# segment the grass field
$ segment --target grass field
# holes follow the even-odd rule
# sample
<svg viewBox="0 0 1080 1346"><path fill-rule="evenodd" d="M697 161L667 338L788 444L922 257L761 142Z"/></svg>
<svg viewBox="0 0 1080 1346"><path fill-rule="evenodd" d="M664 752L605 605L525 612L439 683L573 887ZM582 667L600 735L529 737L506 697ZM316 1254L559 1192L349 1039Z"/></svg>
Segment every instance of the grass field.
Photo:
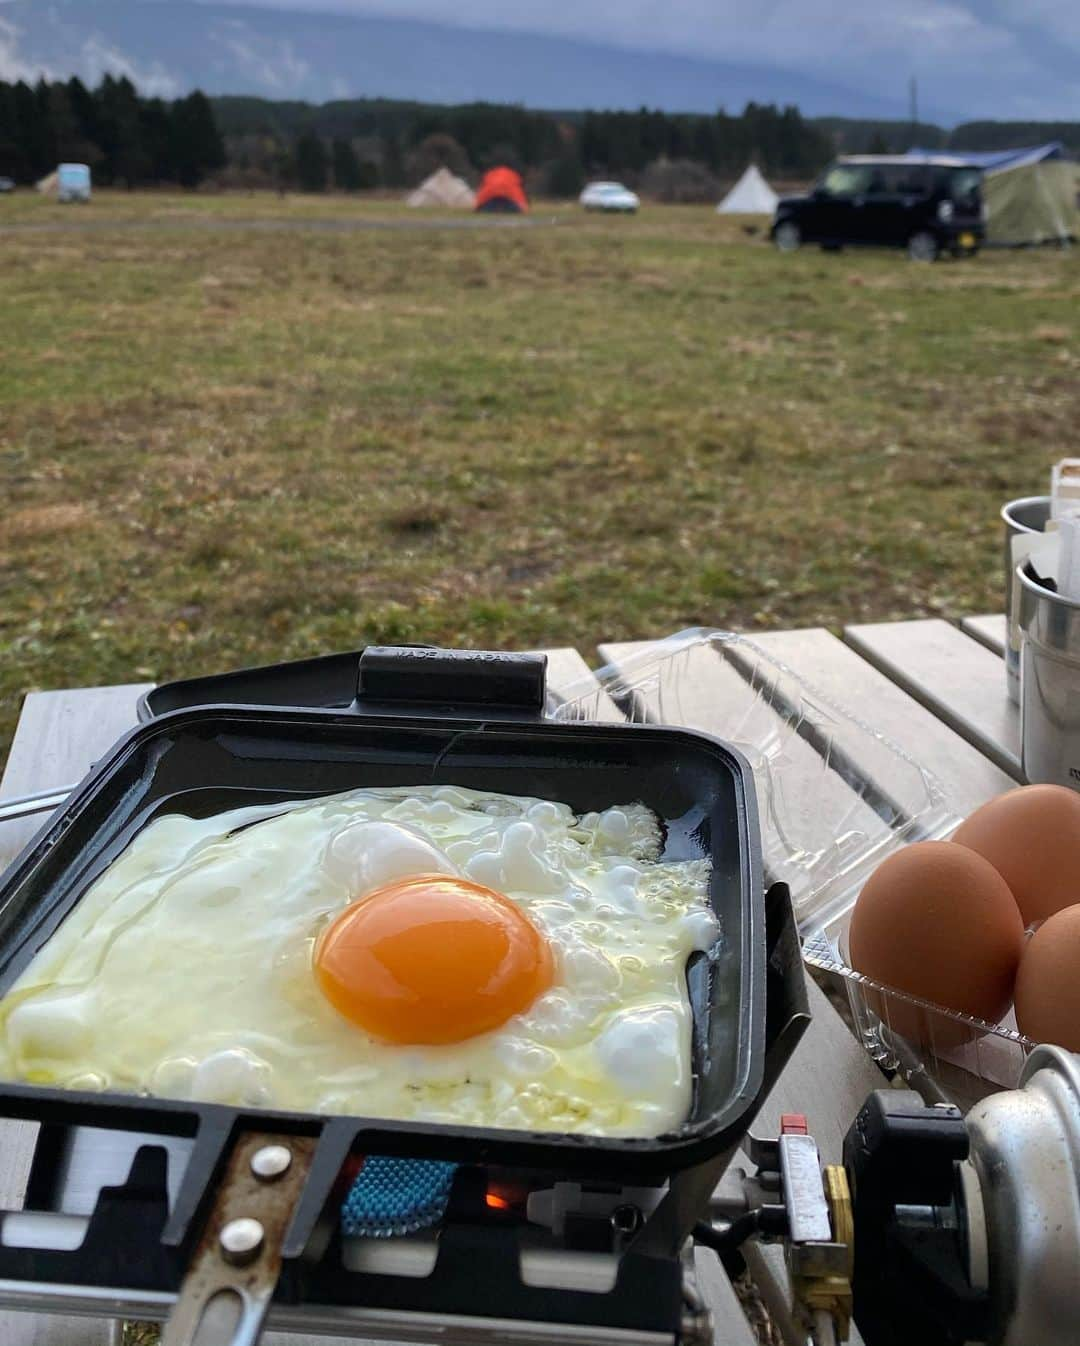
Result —
<svg viewBox="0 0 1080 1346"><path fill-rule="evenodd" d="M702 208L652 208L624 221L539 209L528 228L428 228L396 206L346 201L103 195L81 210L23 194L0 201L0 453L6 490L0 526L0 755L27 689L174 677L386 639L513 647L567 642L591 657L598 640L659 635L692 623L757 628L988 610L999 604L998 508L1006 498L1042 489L1052 460L1076 451L1080 413L1080 257L1056 251L1002 254L920 268L891 253L775 255L762 239Z"/></svg>

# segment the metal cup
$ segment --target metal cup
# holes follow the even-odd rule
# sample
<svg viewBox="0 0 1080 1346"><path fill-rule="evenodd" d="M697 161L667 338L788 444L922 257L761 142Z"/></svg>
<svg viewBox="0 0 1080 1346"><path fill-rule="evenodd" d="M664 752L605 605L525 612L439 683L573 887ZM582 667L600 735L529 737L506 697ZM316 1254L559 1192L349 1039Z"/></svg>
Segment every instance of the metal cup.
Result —
<svg viewBox="0 0 1080 1346"><path fill-rule="evenodd" d="M1023 775L1032 783L1054 783L1080 790L1080 602L1069 600L1040 584L1026 563L1016 570L1020 584L1021 666L1021 746Z"/></svg>
<svg viewBox="0 0 1080 1346"><path fill-rule="evenodd" d="M1019 667L1020 663L1019 643L1014 644L1012 633L1012 622L1015 567L1012 560L1012 540L1017 534L1042 533L1050 517L1051 496L1039 496L1018 499L1007 503L1001 510L1001 517L1004 523L1005 601L1006 627L1005 660L1008 697L1015 705L1020 703Z"/></svg>

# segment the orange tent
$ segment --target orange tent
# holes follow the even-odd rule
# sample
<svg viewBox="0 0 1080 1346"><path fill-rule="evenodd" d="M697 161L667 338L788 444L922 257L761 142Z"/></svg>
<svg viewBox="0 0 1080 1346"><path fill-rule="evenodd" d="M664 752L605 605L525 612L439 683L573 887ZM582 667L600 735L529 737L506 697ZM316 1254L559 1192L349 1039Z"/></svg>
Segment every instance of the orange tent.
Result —
<svg viewBox="0 0 1080 1346"><path fill-rule="evenodd" d="M528 212L529 206L520 174L506 166L498 166L488 171L484 176L476 195L475 206L476 211L519 213Z"/></svg>

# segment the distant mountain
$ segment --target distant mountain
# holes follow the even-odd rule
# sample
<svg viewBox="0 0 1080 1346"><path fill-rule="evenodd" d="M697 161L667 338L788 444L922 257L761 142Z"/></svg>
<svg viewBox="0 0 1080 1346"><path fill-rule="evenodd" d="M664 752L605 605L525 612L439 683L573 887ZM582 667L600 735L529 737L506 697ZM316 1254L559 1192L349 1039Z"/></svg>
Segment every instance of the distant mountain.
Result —
<svg viewBox="0 0 1080 1346"><path fill-rule="evenodd" d="M294 12L215 3L197 4L173 0L0 0L0 78L66 77L72 73L95 82L105 71L127 74L143 92L172 96L198 86L209 92L319 101L359 96L379 96L448 103L482 100L519 103L535 108L634 108L645 105L670 111L711 112L721 105L736 112L749 100L798 105L805 115L840 113L854 117L892 118L903 114L899 103L788 72L526 34L475 31L417 21Z"/></svg>

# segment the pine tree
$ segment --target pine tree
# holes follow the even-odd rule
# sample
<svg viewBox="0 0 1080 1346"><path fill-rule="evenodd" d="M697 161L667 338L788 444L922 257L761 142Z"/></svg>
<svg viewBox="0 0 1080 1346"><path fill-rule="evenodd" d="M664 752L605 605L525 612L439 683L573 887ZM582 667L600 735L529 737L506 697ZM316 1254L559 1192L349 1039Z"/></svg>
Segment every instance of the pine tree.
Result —
<svg viewBox="0 0 1080 1346"><path fill-rule="evenodd" d="M49 164L42 146L43 132L37 99L33 89L23 81L19 81L14 87L15 121L15 140L20 149L23 170L20 179L28 183L34 182L55 168L55 164Z"/></svg>
<svg viewBox="0 0 1080 1346"><path fill-rule="evenodd" d="M227 163L226 149L216 121L210 101L201 90L195 90L187 99L202 171L206 177L223 169Z"/></svg>
<svg viewBox="0 0 1080 1346"><path fill-rule="evenodd" d="M299 137L294 148L295 176L301 191L320 192L327 190L328 163L326 150L322 140L315 131L307 130Z"/></svg>
<svg viewBox="0 0 1080 1346"><path fill-rule="evenodd" d="M224 144L216 123L210 102L201 91L196 91L173 104L171 116L171 157L177 180L186 188L194 188L208 176L224 167L227 161Z"/></svg>
<svg viewBox="0 0 1080 1346"><path fill-rule="evenodd" d="M141 138L139 98L131 81L125 77L116 79L106 73L95 95L98 112L99 144L103 153L101 172L106 182L122 182L130 189L147 176L149 167Z"/></svg>
<svg viewBox="0 0 1080 1346"><path fill-rule="evenodd" d="M55 168L59 160L52 118L52 104L50 87L42 76L34 89L35 108L34 129L30 150L35 168L35 176L39 177Z"/></svg>
<svg viewBox="0 0 1080 1346"><path fill-rule="evenodd" d="M83 138L64 83L50 85L48 98L50 125L54 151L58 162L86 162L89 146Z"/></svg>
<svg viewBox="0 0 1080 1346"><path fill-rule="evenodd" d="M333 171L334 182L338 189L345 191L357 191L364 185L363 175L360 162L350 140L337 137L333 142L332 149Z"/></svg>
<svg viewBox="0 0 1080 1346"><path fill-rule="evenodd" d="M18 182L26 180L28 173L18 129L18 114L15 87L0 80L0 175L10 177Z"/></svg>
<svg viewBox="0 0 1080 1346"><path fill-rule="evenodd" d="M74 145L70 152L71 160L85 163L96 168L102 159L97 122L97 114L94 96L77 77L73 77L64 85L54 86L64 92L72 120Z"/></svg>
<svg viewBox="0 0 1080 1346"><path fill-rule="evenodd" d="M97 110L94 96L86 87L78 77L72 77L67 83L66 88L68 100L80 134L83 140L94 145L98 144Z"/></svg>
<svg viewBox="0 0 1080 1346"><path fill-rule="evenodd" d="M144 102L140 113L141 135L149 167L148 174L151 182L177 181L177 169L174 161L173 124L169 107L162 99L154 98Z"/></svg>

